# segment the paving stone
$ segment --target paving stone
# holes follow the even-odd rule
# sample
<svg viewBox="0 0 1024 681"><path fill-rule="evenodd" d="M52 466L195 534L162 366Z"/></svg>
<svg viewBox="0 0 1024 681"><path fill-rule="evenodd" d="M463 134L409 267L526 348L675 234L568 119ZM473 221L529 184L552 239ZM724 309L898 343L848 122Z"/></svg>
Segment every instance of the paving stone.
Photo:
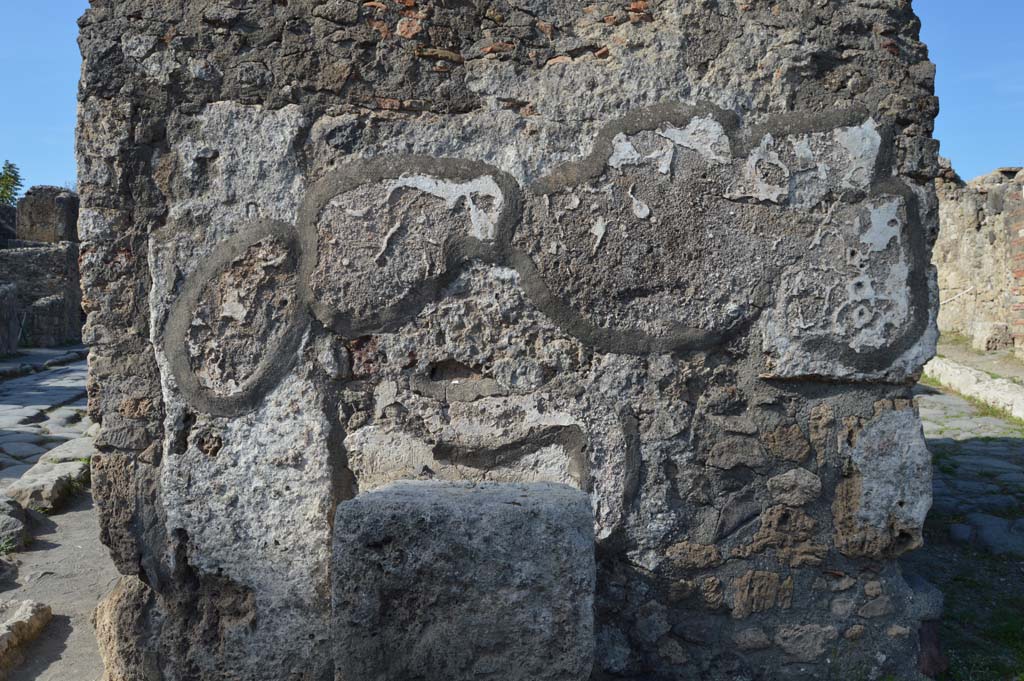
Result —
<svg viewBox="0 0 1024 681"><path fill-rule="evenodd" d="M22 461L6 454L0 454L0 468L23 465Z"/></svg>
<svg viewBox="0 0 1024 681"><path fill-rule="evenodd" d="M16 442L0 446L0 450L9 455L18 459L23 459L27 457L35 455L37 456L45 453L46 449L36 444L25 442Z"/></svg>
<svg viewBox="0 0 1024 681"><path fill-rule="evenodd" d="M95 452L94 442L92 438L83 437L68 441L52 449L41 456L40 461L47 463L61 463L74 462L91 459Z"/></svg>
<svg viewBox="0 0 1024 681"><path fill-rule="evenodd" d="M0 434L0 447L2 447L6 444L10 443L21 442L38 443L43 440L43 437L35 433L27 432L12 432Z"/></svg>
<svg viewBox="0 0 1024 681"><path fill-rule="evenodd" d="M973 530L971 526L966 524L956 523L950 525L949 528L950 539L957 543L969 543L973 536Z"/></svg>
<svg viewBox="0 0 1024 681"><path fill-rule="evenodd" d="M18 409L6 411L0 415L0 430L12 429L16 426L21 425L23 421L32 417L39 413L39 409L27 408L20 408Z"/></svg>
<svg viewBox="0 0 1024 681"><path fill-rule="evenodd" d="M959 498L951 496L937 496L933 498L932 511L948 514L952 514L963 510L965 503Z"/></svg>
<svg viewBox="0 0 1024 681"><path fill-rule="evenodd" d="M1004 473L997 475L996 479L1000 482L1005 485L1017 487L1024 493L1024 472L1016 473L1018 472L1010 472L1008 473Z"/></svg>
<svg viewBox="0 0 1024 681"><path fill-rule="evenodd" d="M23 474L21 478L7 487L5 493L24 507L45 510L57 509L77 490L78 486L89 478L89 464L77 461L65 463L38 463Z"/></svg>
<svg viewBox="0 0 1024 681"><path fill-rule="evenodd" d="M21 463L20 465L7 467L0 470L0 491L7 489L12 484L18 480L29 470L33 467L33 465Z"/></svg>
<svg viewBox="0 0 1024 681"><path fill-rule="evenodd" d="M1004 512L1011 511L1020 507L1020 501L1014 496L1002 494L987 494L977 496L973 501L974 506L980 510L988 512Z"/></svg>
<svg viewBox="0 0 1024 681"><path fill-rule="evenodd" d="M981 513L969 514L967 520L976 530L979 543L987 550L996 555L1012 554L1024 558L1024 521L1020 520L1014 521L999 517Z"/></svg>
<svg viewBox="0 0 1024 681"><path fill-rule="evenodd" d="M958 492L964 494L982 494L997 493L1002 489L997 485L992 483L973 480L951 480L950 485Z"/></svg>
<svg viewBox="0 0 1024 681"><path fill-rule="evenodd" d="M957 456L952 458L952 461L963 468L980 471L997 473L1001 472L1016 473L1020 472L1024 474L1024 469L1017 465L998 458L987 456Z"/></svg>
<svg viewBox="0 0 1024 681"><path fill-rule="evenodd" d="M59 348L20 348L18 354L0 360L0 376L16 376L20 373L26 373L47 368L47 365L54 366L58 364L74 362L84 360L87 355L87 349L81 345Z"/></svg>

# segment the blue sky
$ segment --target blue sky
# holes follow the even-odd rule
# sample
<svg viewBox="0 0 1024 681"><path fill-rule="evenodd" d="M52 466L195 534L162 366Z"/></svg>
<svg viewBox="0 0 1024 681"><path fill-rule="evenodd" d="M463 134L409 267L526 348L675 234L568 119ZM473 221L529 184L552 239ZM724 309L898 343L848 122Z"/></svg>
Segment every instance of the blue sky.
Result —
<svg viewBox="0 0 1024 681"><path fill-rule="evenodd" d="M1020 30L1024 24L1024 0L914 0L914 6L923 21L923 36L938 67L937 88L942 102L936 134L942 142L942 154L952 159L957 170L966 180L1004 165L1024 165L1024 135L1020 132L1024 118L1024 53ZM4 4L0 33L0 160L9 159L21 168L26 187L37 184L73 184L75 180L74 159L74 126L80 58L76 43L77 19L87 6L87 0L0 0Z"/></svg>
<svg viewBox="0 0 1024 681"><path fill-rule="evenodd" d="M77 45L77 19L89 4L85 0L0 0L4 16L0 24L0 161L9 160L20 167L26 188L38 184L75 184L74 138L78 81L81 60Z"/></svg>
<svg viewBox="0 0 1024 681"><path fill-rule="evenodd" d="M922 37L929 46L931 60L937 64L937 88L941 109L935 135L941 142L941 154L952 159L955 168L964 179L970 179L1002 166L1024 166L1024 41L1021 36L1024 25L1024 0L914 0L914 8L922 20Z"/></svg>

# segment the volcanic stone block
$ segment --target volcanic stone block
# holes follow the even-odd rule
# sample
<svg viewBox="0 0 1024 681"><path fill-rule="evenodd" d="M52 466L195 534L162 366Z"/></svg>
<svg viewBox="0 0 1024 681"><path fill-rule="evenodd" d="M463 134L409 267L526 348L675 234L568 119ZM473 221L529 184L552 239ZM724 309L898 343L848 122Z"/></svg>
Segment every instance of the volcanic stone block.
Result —
<svg viewBox="0 0 1024 681"><path fill-rule="evenodd" d="M435 680L458 681L581 681L590 677L593 654L593 599L595 583L593 520L588 496L569 487L551 483L519 484L423 482L397 482L339 505L335 518L333 577L333 642L337 681Z"/></svg>
<svg viewBox="0 0 1024 681"><path fill-rule="evenodd" d="M19 201L17 211L17 238L21 240L52 243L63 241L78 241L77 225L79 209L79 197L73 192L59 187L49 186L36 186L29 189Z"/></svg>

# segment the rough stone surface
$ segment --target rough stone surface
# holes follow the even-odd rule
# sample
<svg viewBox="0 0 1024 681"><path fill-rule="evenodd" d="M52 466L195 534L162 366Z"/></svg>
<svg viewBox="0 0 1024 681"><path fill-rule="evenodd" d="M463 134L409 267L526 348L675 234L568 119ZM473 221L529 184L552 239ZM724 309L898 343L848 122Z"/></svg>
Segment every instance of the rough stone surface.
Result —
<svg viewBox="0 0 1024 681"><path fill-rule="evenodd" d="M596 576L592 515L588 497L577 490L548 483L518 484L419 482L397 482L340 504L335 517L334 559L332 565L334 615L332 627L336 680L347 681L402 679L587 680L592 669L594 641L593 596Z"/></svg>
<svg viewBox="0 0 1024 681"><path fill-rule="evenodd" d="M87 463L92 457L95 452L93 437L79 437L65 442L51 449L40 457L39 464L57 464L81 462Z"/></svg>
<svg viewBox="0 0 1024 681"><path fill-rule="evenodd" d="M21 344L26 346L49 347L78 343L81 338L82 315L78 257L79 248L77 243L63 243L51 245L33 244L19 241L11 248L0 248L0 287L12 283L15 287Z"/></svg>
<svg viewBox="0 0 1024 681"><path fill-rule="evenodd" d="M852 435L845 436L841 449L846 460L844 476L837 488L832 508L836 548L846 555L872 556L877 555L897 555L921 546L923 524L931 503L931 455L926 446L921 424L915 409L903 400L901 404L883 401L876 404L876 417L862 425L849 425Z"/></svg>
<svg viewBox="0 0 1024 681"><path fill-rule="evenodd" d="M50 510L59 508L64 501L80 489L89 478L89 462L75 461L63 463L53 463L40 461L4 490L5 495L23 506L41 510Z"/></svg>
<svg viewBox="0 0 1024 681"><path fill-rule="evenodd" d="M0 627L0 674L5 674L24 659L23 647L37 637L52 618L51 608L44 604L27 600L21 602L7 601L0 604L0 618L3 618L3 623Z"/></svg>
<svg viewBox="0 0 1024 681"><path fill-rule="evenodd" d="M24 510L18 502L5 495L0 495L0 545L7 550L17 550L23 547L28 536L25 525L26 519Z"/></svg>
<svg viewBox="0 0 1024 681"><path fill-rule="evenodd" d="M1018 244L1024 206L1024 173L1019 168L1001 169L965 183L943 159L945 167L936 184L940 207L940 230L934 253L942 304L938 320L941 331L967 336L976 350L1013 349L1020 356L1024 356L1024 341L1014 337L1020 334L1015 327L1021 316L1017 306L1022 300L1018 293L1020 286L1019 254L1024 252Z"/></svg>
<svg viewBox="0 0 1024 681"><path fill-rule="evenodd" d="M261 677L319 681L336 673L330 640L330 560L337 503L403 479L562 483L590 494L598 554L595 679L845 678L862 669L913 679L917 640L884 635L890 623L916 631L892 557L916 545L930 493L913 410L904 405L876 415L876 403L902 401L934 348L938 291L928 261L937 226L934 74L908 2L598 2L359 3L342 0L159 3L152 0L95 0L81 22L84 60L78 141L83 277L91 354L90 410L101 426L95 486L104 534L121 572L142 575L155 595L136 628L118 629L132 660L147 655L162 678ZM811 586L823 574L844 574L858 584L884 573L894 613L876 618L859 640L789 631L808 624L848 631ZM798 467L818 477L822 492L798 508L772 497L767 481ZM738 657L733 634L757 625L772 644ZM825 639L836 654L809 657Z"/></svg>
<svg viewBox="0 0 1024 681"><path fill-rule="evenodd" d="M16 285L9 283L0 283L0 358L12 354L17 348L21 331L20 305Z"/></svg>
<svg viewBox="0 0 1024 681"><path fill-rule="evenodd" d="M49 186L35 186L30 188L18 202L17 211L17 240L53 243L65 241L78 241L78 233L79 197L73 192L59 187Z"/></svg>
<svg viewBox="0 0 1024 681"><path fill-rule="evenodd" d="M149 681L159 677L159 667L141 644L148 624L147 617L153 606L154 592L135 576L122 576L97 607L93 619L97 639L105 666L103 681Z"/></svg>

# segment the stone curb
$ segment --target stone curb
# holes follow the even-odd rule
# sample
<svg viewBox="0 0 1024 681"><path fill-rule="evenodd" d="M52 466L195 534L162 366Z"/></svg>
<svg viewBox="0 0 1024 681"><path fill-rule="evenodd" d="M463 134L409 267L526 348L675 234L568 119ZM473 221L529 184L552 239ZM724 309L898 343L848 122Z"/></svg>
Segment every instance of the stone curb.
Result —
<svg viewBox="0 0 1024 681"><path fill-rule="evenodd" d="M90 479L90 464L84 461L75 460L67 462L40 461L4 490L5 495L20 504L24 508L30 508L46 512L59 510L76 491L76 486L84 484Z"/></svg>
<svg viewBox="0 0 1024 681"><path fill-rule="evenodd" d="M39 363L23 363L13 367L5 368L0 367L0 380L15 378L43 371L75 362L84 359L88 358L88 350L75 350Z"/></svg>
<svg viewBox="0 0 1024 681"><path fill-rule="evenodd" d="M992 377L984 372L945 358L937 357L926 364L924 370L925 375L937 381L943 385L965 396L976 399L990 406L1004 411L1016 418L1024 419L1024 387L1008 379Z"/></svg>

